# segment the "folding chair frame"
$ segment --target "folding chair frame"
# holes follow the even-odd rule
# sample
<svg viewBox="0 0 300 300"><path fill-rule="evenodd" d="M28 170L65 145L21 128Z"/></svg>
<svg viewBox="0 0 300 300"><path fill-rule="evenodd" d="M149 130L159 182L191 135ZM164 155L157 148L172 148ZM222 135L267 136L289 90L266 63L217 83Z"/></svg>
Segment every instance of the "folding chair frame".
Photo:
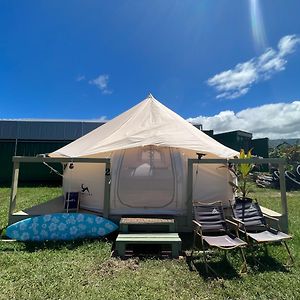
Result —
<svg viewBox="0 0 300 300"><path fill-rule="evenodd" d="M247 227L243 221L235 217L232 217L232 221L235 222L238 227L238 230L245 236L246 240L246 241L250 247L259 246L262 244L265 246L265 252L268 252L267 248L268 244L279 243L283 246L284 246L288 254L287 266L293 265L294 264L294 260L292 256L289 248L287 244L285 239L279 239L275 241L260 241L262 242L257 241L249 235L246 227ZM274 231L281 231L279 220L279 219L266 215L264 215L260 210L259 212L264 220L264 226L266 230L271 232ZM277 229L270 227L266 221L266 219L269 219L275 221L277 225ZM230 205L232 210L233 216L235 215L234 213L234 209L231 202L230 201ZM258 204L257 200L255 198L256 204ZM255 259L255 260L261 264L260 262ZM288 238L287 239L291 239L292 237Z"/></svg>
<svg viewBox="0 0 300 300"><path fill-rule="evenodd" d="M206 273L210 271L215 275L218 277L218 275L214 269L209 265L207 256L206 247L212 248L216 248L225 251L225 255L227 258L227 252L228 250L239 249L242 259L243 262L239 274L246 273L247 271L247 264L244 252L242 248L243 248L243 246L237 245L230 247L226 247L211 245L204 240L203 237L203 230L202 226L198 221L194 220L193 221L194 229L193 248L191 254L191 260L194 265L193 256L193 254L196 248L197 248L196 243L197 237L200 237L202 251L204 260ZM224 220L226 224L226 234L231 235L231 234L228 229L228 225L234 226L236 237L240 238L239 237L239 229L237 224L229 220L224 218ZM222 203L220 202L216 202L208 204L204 204L199 202L197 203L204 206L210 206L214 207L214 205L219 204L219 206L223 211ZM222 210L222 214L224 217L224 213Z"/></svg>

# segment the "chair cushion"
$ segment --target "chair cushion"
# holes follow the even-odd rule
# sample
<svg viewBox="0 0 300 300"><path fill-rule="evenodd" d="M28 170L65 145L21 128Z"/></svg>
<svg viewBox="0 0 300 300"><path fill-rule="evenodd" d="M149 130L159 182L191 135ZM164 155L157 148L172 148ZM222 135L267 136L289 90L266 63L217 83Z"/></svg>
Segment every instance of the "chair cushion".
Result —
<svg viewBox="0 0 300 300"><path fill-rule="evenodd" d="M285 239L290 239L291 237L291 236L279 231L276 234L274 231L274 233L267 230L265 231L264 231L256 233L247 233L247 235L257 242L270 242L281 241Z"/></svg>
<svg viewBox="0 0 300 300"><path fill-rule="evenodd" d="M208 244L213 247L217 247L228 248L246 246L247 244L247 243L236 237L237 238L232 238L228 235L223 235L221 236L203 236L203 238L207 244Z"/></svg>
<svg viewBox="0 0 300 300"><path fill-rule="evenodd" d="M239 201L233 206L233 210L235 218L239 219L244 222L245 225L247 229L248 230L253 227L259 228L264 228L265 226L265 220L263 215L258 204L259 203L247 201Z"/></svg>
<svg viewBox="0 0 300 300"><path fill-rule="evenodd" d="M215 203L217 204L206 205L208 204L194 205L194 219L202 225L202 231L205 232L223 232L227 229L225 220L223 210L221 203Z"/></svg>

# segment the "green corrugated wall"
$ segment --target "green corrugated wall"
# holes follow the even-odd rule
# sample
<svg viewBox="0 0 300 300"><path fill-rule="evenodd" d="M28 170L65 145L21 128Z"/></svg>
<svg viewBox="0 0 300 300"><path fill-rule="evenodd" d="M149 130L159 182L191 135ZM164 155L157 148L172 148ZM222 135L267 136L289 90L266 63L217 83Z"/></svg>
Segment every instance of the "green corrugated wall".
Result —
<svg viewBox="0 0 300 300"><path fill-rule="evenodd" d="M251 142L251 146L253 149L252 153L255 155L266 158L270 157L269 156L269 139L267 138L262 138L258 139L253 139ZM260 166L259 170L262 172L267 172L269 171L269 167L268 164L264 164Z"/></svg>
<svg viewBox="0 0 300 300"><path fill-rule="evenodd" d="M52 172L49 168L42 164L36 163L25 164L21 164L19 178L19 182L22 183L38 184L41 183L53 184L57 184L61 182L61 177ZM71 141L55 141L57 142L49 141L18 141L16 155L19 156L35 156L42 153L49 153L69 143ZM15 148L16 144L15 141L5 141L1 140L0 143L0 185L11 185L12 169L12 158L15 154ZM62 167L60 163L51 165L61 173L62 171Z"/></svg>

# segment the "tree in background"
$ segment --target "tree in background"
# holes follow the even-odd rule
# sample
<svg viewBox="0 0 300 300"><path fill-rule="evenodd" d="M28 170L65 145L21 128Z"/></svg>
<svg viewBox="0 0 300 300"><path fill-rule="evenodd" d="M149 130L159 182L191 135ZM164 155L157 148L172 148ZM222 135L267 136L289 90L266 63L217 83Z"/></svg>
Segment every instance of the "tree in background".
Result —
<svg viewBox="0 0 300 300"><path fill-rule="evenodd" d="M287 143L283 143L274 148L270 150L269 156L272 158L282 158L286 160L287 165L287 169L291 171L295 171L296 167L300 164L300 145L298 140L294 145L291 145Z"/></svg>

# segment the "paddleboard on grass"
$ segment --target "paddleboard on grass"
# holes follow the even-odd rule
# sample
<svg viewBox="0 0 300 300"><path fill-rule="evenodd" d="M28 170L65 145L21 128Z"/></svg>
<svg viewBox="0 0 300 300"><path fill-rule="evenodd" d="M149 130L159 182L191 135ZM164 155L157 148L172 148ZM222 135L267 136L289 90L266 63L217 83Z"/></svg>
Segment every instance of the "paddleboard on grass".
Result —
<svg viewBox="0 0 300 300"><path fill-rule="evenodd" d="M7 227L6 231L6 235L11 238L20 241L25 241L68 240L73 240L83 238L95 238L105 236L118 229L117 225L111 221L102 217L90 214L76 213L57 213L53 214L49 214L25 219Z"/></svg>

